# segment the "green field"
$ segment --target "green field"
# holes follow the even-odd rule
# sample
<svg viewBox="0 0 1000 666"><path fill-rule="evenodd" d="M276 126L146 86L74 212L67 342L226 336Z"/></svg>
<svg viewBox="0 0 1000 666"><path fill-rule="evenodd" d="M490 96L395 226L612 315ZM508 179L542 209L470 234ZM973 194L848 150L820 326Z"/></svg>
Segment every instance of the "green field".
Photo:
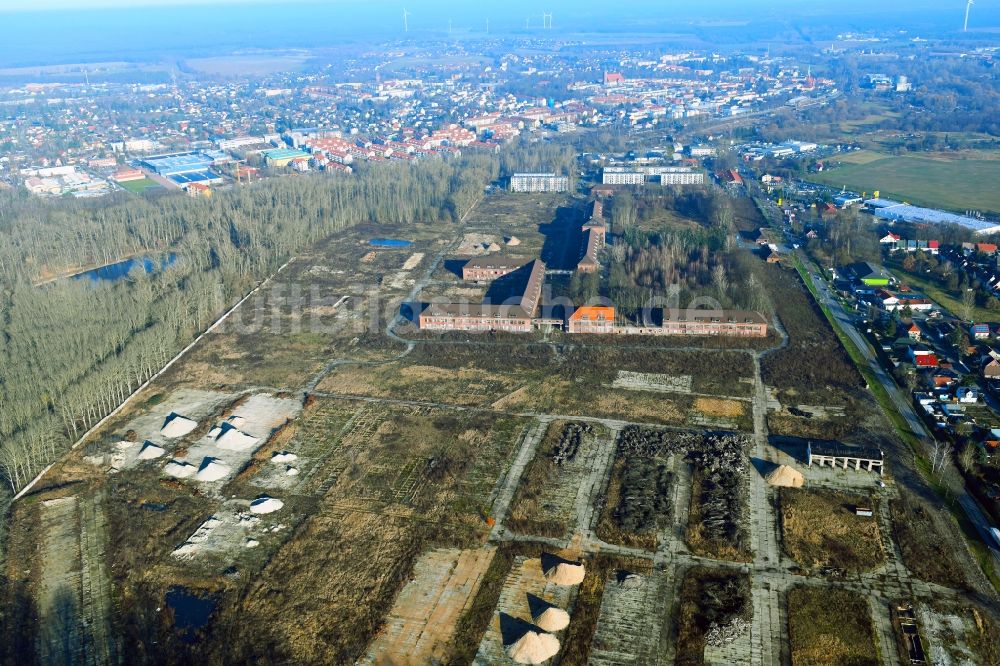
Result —
<svg viewBox="0 0 1000 666"><path fill-rule="evenodd" d="M1000 211L1000 189L995 186L998 162L993 160L971 159L933 159L909 156L885 156L879 159L844 165L829 171L809 175L810 180L870 194L877 189L882 197L906 201L913 204L948 209L960 212L970 209L984 211Z"/></svg>
<svg viewBox="0 0 1000 666"><path fill-rule="evenodd" d="M151 188L160 187L158 183L148 178L144 178L140 180L127 181L118 183L121 187L132 193L140 194Z"/></svg>

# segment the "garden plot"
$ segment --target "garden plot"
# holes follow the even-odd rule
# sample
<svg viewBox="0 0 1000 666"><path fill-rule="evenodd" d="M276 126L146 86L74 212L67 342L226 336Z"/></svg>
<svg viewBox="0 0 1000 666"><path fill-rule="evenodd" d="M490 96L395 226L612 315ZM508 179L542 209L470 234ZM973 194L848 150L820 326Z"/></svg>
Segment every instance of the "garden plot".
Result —
<svg viewBox="0 0 1000 666"><path fill-rule="evenodd" d="M226 561L231 561L240 551L258 546L268 535L280 532L288 527L280 519L281 511L265 514L259 514L251 511L251 501L236 499L226 501L218 511L208 518L180 545L172 552L172 556L183 561L197 560L203 556L212 554L225 556Z"/></svg>
<svg viewBox="0 0 1000 666"><path fill-rule="evenodd" d="M619 570L609 577L605 585L596 630L594 634L588 663L594 666L616 666L630 664L654 664L660 651L660 637L664 613L670 591L669 578L665 572L657 571L647 574L642 574Z"/></svg>
<svg viewBox="0 0 1000 666"><path fill-rule="evenodd" d="M546 580L542 570L540 558L528 558L519 555L506 579L497 604L496 611L481 642L473 664L480 666L491 666L498 663L510 663L504 651L500 625L500 612L531 623L532 616L528 598L529 594L539 597L556 606L568 611L577 591L577 587L557 585Z"/></svg>
<svg viewBox="0 0 1000 666"><path fill-rule="evenodd" d="M692 387L692 375L671 375L652 373L648 373L619 370L617 378L612 382L612 387L631 390L690 394Z"/></svg>
<svg viewBox="0 0 1000 666"><path fill-rule="evenodd" d="M125 438L112 444L97 455L90 455L83 458L89 462L107 467L114 471L132 468L146 460L157 458L167 453L177 446L191 430L185 427L180 427L182 422L189 421L197 425L232 401L236 395L220 392L181 388L170 394L168 398L151 407L148 411L128 421L124 426ZM156 452L157 446L163 452Z"/></svg>
<svg viewBox="0 0 1000 666"><path fill-rule="evenodd" d="M207 434L192 445L183 457L170 460L164 467L164 473L177 478L192 478L203 483L220 483L229 479L249 462L255 450L267 440L275 430L297 415L301 409L300 401L289 398L281 398L267 394L254 394L234 409L232 415L212 428Z"/></svg>
<svg viewBox="0 0 1000 666"><path fill-rule="evenodd" d="M417 664L434 663L446 656L446 649L459 619L472 603L496 550L493 546L473 550L439 549L423 554L415 564L411 579L399 594L387 618L383 629L359 663L366 664Z"/></svg>
<svg viewBox="0 0 1000 666"><path fill-rule="evenodd" d="M504 524L514 532L564 538L575 527L576 502L579 489L596 465L600 464L600 441L604 429L588 423L556 421L550 424L547 435L537 449L536 454L521 481L510 515Z"/></svg>

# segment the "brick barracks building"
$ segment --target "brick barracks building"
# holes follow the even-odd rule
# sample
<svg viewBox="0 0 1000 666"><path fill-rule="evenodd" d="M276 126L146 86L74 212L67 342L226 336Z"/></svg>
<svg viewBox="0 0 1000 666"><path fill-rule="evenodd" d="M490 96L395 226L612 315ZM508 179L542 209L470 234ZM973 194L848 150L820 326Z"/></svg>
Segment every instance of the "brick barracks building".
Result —
<svg viewBox="0 0 1000 666"><path fill-rule="evenodd" d="M588 220L583 226L582 256L577 266L577 271L584 273L591 273L596 272L601 268L597 257L598 253L603 247L605 242L606 228L603 215L603 203L599 200L594 200L591 204Z"/></svg>
<svg viewBox="0 0 1000 666"><path fill-rule="evenodd" d="M505 304L431 303L419 315L419 327L424 330L435 331L496 331L524 333L533 331L533 321L540 301L546 266L538 259L522 265L518 270L524 270L527 276L523 291L515 303Z"/></svg>
<svg viewBox="0 0 1000 666"><path fill-rule="evenodd" d="M513 272L527 263L526 259L498 256L491 257L480 257L469 260L463 267L463 280L478 282L489 282Z"/></svg>

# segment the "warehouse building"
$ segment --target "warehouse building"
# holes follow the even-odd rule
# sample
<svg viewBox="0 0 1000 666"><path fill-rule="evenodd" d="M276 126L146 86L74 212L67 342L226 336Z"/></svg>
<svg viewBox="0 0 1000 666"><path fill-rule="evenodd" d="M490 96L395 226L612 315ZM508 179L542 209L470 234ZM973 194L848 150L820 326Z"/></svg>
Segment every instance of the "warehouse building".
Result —
<svg viewBox="0 0 1000 666"><path fill-rule="evenodd" d="M287 148L277 148L279 149L267 150L262 153L265 162L268 167L277 168L285 167L295 162L307 162L311 158L310 154L299 150Z"/></svg>

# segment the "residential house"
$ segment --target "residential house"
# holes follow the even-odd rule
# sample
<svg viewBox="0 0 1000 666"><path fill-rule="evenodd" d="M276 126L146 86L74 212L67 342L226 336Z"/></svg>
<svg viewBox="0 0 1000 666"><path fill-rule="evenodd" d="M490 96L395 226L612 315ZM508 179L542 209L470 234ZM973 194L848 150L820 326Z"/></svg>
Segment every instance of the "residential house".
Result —
<svg viewBox="0 0 1000 666"><path fill-rule="evenodd" d="M974 324L970 327L970 337L974 340L982 340L990 338L990 328L988 324L982 323Z"/></svg>
<svg viewBox="0 0 1000 666"><path fill-rule="evenodd" d="M979 393L977 388L973 387L960 387L955 391L955 395L959 403L970 404L976 404L979 400Z"/></svg>
<svg viewBox="0 0 1000 666"><path fill-rule="evenodd" d="M907 330L908 337L912 340L917 341L921 340L921 331L917 324L913 323Z"/></svg>

